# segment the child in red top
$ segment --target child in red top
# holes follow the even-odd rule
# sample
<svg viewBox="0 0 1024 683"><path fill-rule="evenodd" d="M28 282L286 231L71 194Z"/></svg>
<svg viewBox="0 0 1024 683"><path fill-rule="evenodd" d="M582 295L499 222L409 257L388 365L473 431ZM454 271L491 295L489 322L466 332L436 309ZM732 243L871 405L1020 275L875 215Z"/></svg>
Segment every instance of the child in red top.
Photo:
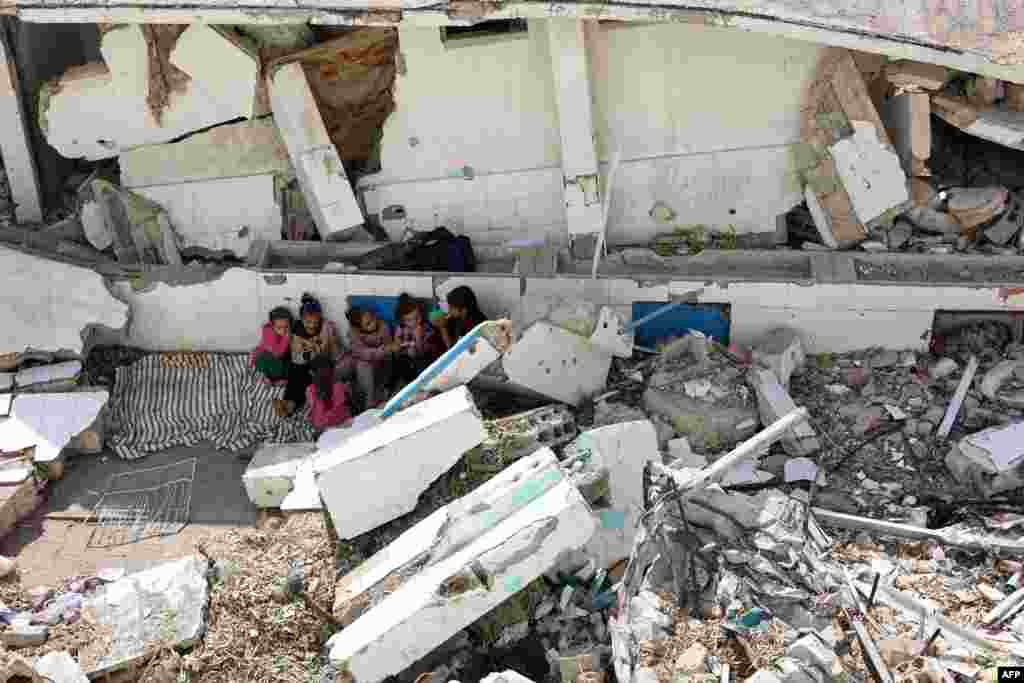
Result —
<svg viewBox="0 0 1024 683"><path fill-rule="evenodd" d="M287 381L289 370L290 356L291 329L293 322L293 317L291 311L284 307L276 307L269 313L269 321L262 326L260 343L250 355L249 366L255 369L268 381L275 384L283 384Z"/></svg>
<svg viewBox="0 0 1024 683"><path fill-rule="evenodd" d="M349 393L347 387L335 379L335 366L332 356L324 354L316 357L312 362L312 383L306 388L306 401L310 408L310 422L319 432L342 425L352 420L349 405Z"/></svg>

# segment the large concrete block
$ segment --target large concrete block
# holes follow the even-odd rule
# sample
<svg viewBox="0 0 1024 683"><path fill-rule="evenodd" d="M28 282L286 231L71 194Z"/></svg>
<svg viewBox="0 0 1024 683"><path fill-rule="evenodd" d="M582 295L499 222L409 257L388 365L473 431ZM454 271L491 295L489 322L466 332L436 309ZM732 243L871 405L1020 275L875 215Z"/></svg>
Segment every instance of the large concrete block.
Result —
<svg viewBox="0 0 1024 683"><path fill-rule="evenodd" d="M364 224L363 216L336 149L329 137L301 63L293 63L282 66L267 79L275 119L286 144L305 197L321 235L325 237L339 237Z"/></svg>
<svg viewBox="0 0 1024 683"><path fill-rule="evenodd" d="M661 460L656 431L652 423L646 420L609 425L585 432L574 442L575 461L587 464L582 469L608 472L608 507L594 507L599 526L597 531L586 547L585 551L595 559L599 567L607 567L628 556L632 550L636 526L644 508L642 480L646 463Z"/></svg>
<svg viewBox="0 0 1024 683"><path fill-rule="evenodd" d="M82 332L88 325L101 325L117 329L126 325L128 306L113 297L105 285L102 276L94 271L0 247L0 270L5 278L0 292L0 353L20 353L29 348L52 351L64 349L79 353L83 350Z"/></svg>
<svg viewBox="0 0 1024 683"><path fill-rule="evenodd" d="M55 83L44 86L39 95L39 118L47 140L63 157L96 160L116 157L123 152L138 147L164 143L196 130L204 129L229 120L250 116L253 102L234 102L230 108L222 101L215 100L194 80L172 95L157 119L147 102L149 91L149 50L140 24L117 27L103 36L101 48L107 65L91 64L70 69ZM209 71L210 63L191 67ZM186 72L193 80L203 74Z"/></svg>
<svg viewBox="0 0 1024 683"><path fill-rule="evenodd" d="M192 77L193 83L200 88L228 114L242 110L247 118L252 118L260 69L258 52L254 46L240 36L205 23L193 23L178 38L170 55L170 62Z"/></svg>
<svg viewBox="0 0 1024 683"><path fill-rule="evenodd" d="M605 386L612 359L612 354L594 346L590 339L543 321L532 325L504 356L503 368L511 381L537 392L566 403L577 405L585 398L598 394Z"/></svg>
<svg viewBox="0 0 1024 683"><path fill-rule="evenodd" d="M466 387L459 387L399 412L379 425L353 435L336 448L317 455L313 468L318 487L330 514L339 538L352 538L413 510L420 494L435 480L455 465L464 453L481 443L486 436L481 418Z"/></svg>
<svg viewBox="0 0 1024 683"><path fill-rule="evenodd" d="M122 185L127 189L157 185L174 184L221 178L228 178L289 172L291 167L287 149L273 119L267 118L220 126L177 143L139 148L126 152L119 157Z"/></svg>
<svg viewBox="0 0 1024 683"><path fill-rule="evenodd" d="M282 212L275 190L275 175L263 174L134 188L134 192L162 206L169 216L181 247L202 247L213 250L227 250L244 259L256 240L280 240L282 228Z"/></svg>
<svg viewBox="0 0 1024 683"><path fill-rule="evenodd" d="M859 121L853 121L854 135L838 142L830 148L837 172L847 193L858 220L863 224L873 221L889 210L902 205L910 199L905 176L896 153L887 148L879 138L880 132L873 124Z"/></svg>
<svg viewBox="0 0 1024 683"><path fill-rule="evenodd" d="M789 328L775 328L760 338L753 344L752 355L754 361L772 370L784 387L789 387L790 380L792 375L802 370L806 362L806 354L801 340L796 331Z"/></svg>
<svg viewBox="0 0 1024 683"><path fill-rule="evenodd" d="M15 398L10 417L0 422L0 451L15 451L35 447L35 462L48 463L57 459L65 446L76 436L86 430L93 424L109 397L107 392L77 392L58 394L21 394Z"/></svg>
<svg viewBox="0 0 1024 683"><path fill-rule="evenodd" d="M595 523L588 505L559 468L552 452L546 449L531 457L522 459L477 490L422 521L340 583L346 601L362 614L328 642L331 662L357 683L376 683L407 668L459 631L500 605L551 567L563 552L582 547L594 533Z"/></svg>

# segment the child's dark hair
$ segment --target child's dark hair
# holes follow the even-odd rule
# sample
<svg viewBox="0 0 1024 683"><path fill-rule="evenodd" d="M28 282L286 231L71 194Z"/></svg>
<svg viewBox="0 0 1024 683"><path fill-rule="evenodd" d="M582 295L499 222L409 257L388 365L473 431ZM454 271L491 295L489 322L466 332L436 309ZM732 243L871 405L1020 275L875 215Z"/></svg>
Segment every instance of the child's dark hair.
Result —
<svg viewBox="0 0 1024 683"><path fill-rule="evenodd" d="M322 314L322 308L320 302L311 293L304 293L301 298L300 316L304 316L307 314Z"/></svg>
<svg viewBox="0 0 1024 683"><path fill-rule="evenodd" d="M447 296L446 300L449 307L457 307L465 309L467 313L467 317L472 320L481 319L485 318L479 307L475 294L471 288L467 286L459 286L452 290Z"/></svg>
<svg viewBox="0 0 1024 683"><path fill-rule="evenodd" d="M269 313L269 321L272 323L279 320L285 320L289 322L289 324L293 321L294 317L291 311L287 308L283 306L279 306L272 309Z"/></svg>
<svg viewBox="0 0 1024 683"><path fill-rule="evenodd" d="M357 308L350 308L346 313L346 317L351 326L359 327L362 315L368 312L368 310L364 308Z"/></svg>
<svg viewBox="0 0 1024 683"><path fill-rule="evenodd" d="M329 354L324 353L316 355L311 362L311 368L313 372L313 381L317 394L321 401L328 402L332 397L334 381L334 360Z"/></svg>
<svg viewBox="0 0 1024 683"><path fill-rule="evenodd" d="M406 293L402 293L399 297L396 307L396 317L399 322L402 318L412 312L421 308L420 304L410 295Z"/></svg>

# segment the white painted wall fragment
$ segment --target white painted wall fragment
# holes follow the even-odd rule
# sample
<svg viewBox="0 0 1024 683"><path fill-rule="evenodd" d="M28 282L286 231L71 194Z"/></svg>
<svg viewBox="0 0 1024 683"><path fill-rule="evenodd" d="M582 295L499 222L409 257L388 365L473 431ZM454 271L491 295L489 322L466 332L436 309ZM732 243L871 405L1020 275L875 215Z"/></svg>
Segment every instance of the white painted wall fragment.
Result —
<svg viewBox="0 0 1024 683"><path fill-rule="evenodd" d="M576 405L585 398L598 394L605 385L613 354L594 346L590 339L543 321L531 326L504 356L503 367L510 380L527 388L563 402Z"/></svg>
<svg viewBox="0 0 1024 683"><path fill-rule="evenodd" d="M0 270L4 275L4 284L0 291L0 353L20 353L29 348L51 351L64 349L80 353L83 345L82 332L89 325L103 325L117 330L127 323L127 306L113 297L105 285L102 276L91 270L29 255L0 246Z"/></svg>
<svg viewBox="0 0 1024 683"><path fill-rule="evenodd" d="M318 454L314 463L314 472L320 493L330 513L338 538L351 539L413 510L420 495L430 484L456 464L465 452L480 444L486 436L482 422L468 389L460 386L399 412L379 425L353 435L335 449Z"/></svg>
<svg viewBox="0 0 1024 683"><path fill-rule="evenodd" d="M57 459L62 449L76 436L87 429L96 419L109 397L108 392L73 392L56 394L21 394L15 398L10 417L0 423L0 450L15 451L35 447L34 461L42 463L52 462Z"/></svg>
<svg viewBox="0 0 1024 683"><path fill-rule="evenodd" d="M457 518L448 511L430 516L368 562L369 568L356 570L362 577L352 581L366 587L371 576L387 576L413 559L429 553L426 566L402 581L398 589L374 605L329 641L331 663L349 673L355 683L376 683L414 663L463 628L498 606L554 565L560 553L582 547L590 538L595 528L592 512L577 490L556 470L544 467L541 460L555 458L547 449L517 463L456 504L463 511L486 517L477 507L495 498L517 504L506 510L512 514L492 524L478 524L479 535L461 536L469 544L446 543L445 520ZM436 541L443 551L435 562L431 551ZM353 598L364 592L357 588L349 592Z"/></svg>
<svg viewBox="0 0 1024 683"><path fill-rule="evenodd" d="M830 148L837 171L846 190L858 219L865 225L889 210L909 200L906 178L900 165L899 157L882 144L873 124L853 120L854 135L836 143Z"/></svg>
<svg viewBox="0 0 1024 683"><path fill-rule="evenodd" d="M193 80L182 93L173 93L158 122L147 103L148 85L148 48L139 24L131 24L112 30L103 36L101 48L107 65L92 64L67 70L55 87L44 87L39 96L40 117L47 140L63 157L95 160L111 158L133 148L167 142L195 130L206 128L231 119L250 116L253 102L234 102L230 109L214 99ZM193 78L202 74L188 73Z"/></svg>
<svg viewBox="0 0 1024 683"><path fill-rule="evenodd" d="M291 166L287 149L272 117L220 126L173 144L143 147L123 153L119 158L122 186L128 189L157 185L176 184L196 181L289 172Z"/></svg>
<svg viewBox="0 0 1024 683"><path fill-rule="evenodd" d="M643 472L647 462L661 462L657 436L652 422L646 420L613 424L582 433L575 442L578 451L589 452L591 467L600 470L605 469L609 472L610 508L594 509L599 528L585 547L587 554L594 558L598 567L609 567L619 560L628 557L633 547L634 535L639 518L644 509L643 492Z"/></svg>
<svg viewBox="0 0 1024 683"><path fill-rule="evenodd" d="M282 215L275 191L275 175L265 174L134 188L132 191L161 205L169 216L181 248L197 246L215 250L228 250L243 259L246 255L255 240L281 240Z"/></svg>
<svg viewBox="0 0 1024 683"><path fill-rule="evenodd" d="M7 41L5 36L0 42L0 132L0 150L12 198L15 203L16 218L21 222L42 222L42 201L36 161L32 145L30 128L27 121L17 69L13 54L8 49Z"/></svg>
<svg viewBox="0 0 1024 683"><path fill-rule="evenodd" d="M321 235L325 237L339 237L363 224L363 216L334 145L329 137L301 63L293 63L282 66L267 78L271 102L277 124L285 141L300 183Z"/></svg>
<svg viewBox="0 0 1024 683"><path fill-rule="evenodd" d="M232 35L228 32L206 23L193 23L179 37L170 55L170 62L192 77L194 83L199 87L228 114L242 110L247 119L253 116L260 67L258 51L239 35Z"/></svg>

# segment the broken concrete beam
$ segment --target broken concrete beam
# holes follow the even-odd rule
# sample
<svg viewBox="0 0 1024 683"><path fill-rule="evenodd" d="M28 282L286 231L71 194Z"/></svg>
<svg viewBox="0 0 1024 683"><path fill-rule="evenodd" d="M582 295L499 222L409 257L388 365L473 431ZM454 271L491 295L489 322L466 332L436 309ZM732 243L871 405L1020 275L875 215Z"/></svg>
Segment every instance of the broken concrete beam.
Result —
<svg viewBox="0 0 1024 683"><path fill-rule="evenodd" d="M853 135L834 144L830 149L838 175L847 193L857 218L863 225L867 225L892 209L901 207L909 201L906 178L900 166L899 157L880 140L879 131L873 124L860 121L851 121L854 131Z"/></svg>
<svg viewBox="0 0 1024 683"><path fill-rule="evenodd" d="M202 89L228 116L242 108L245 118L252 118L260 69L259 55L255 46L249 40L230 30L203 23L193 23L179 36L169 57L172 64L191 76L193 85Z"/></svg>
<svg viewBox="0 0 1024 683"><path fill-rule="evenodd" d="M1013 149L1024 150L1024 112L1016 111L1003 104L985 107L976 107L965 99L936 95L932 95L932 111L948 123L973 136L993 142Z"/></svg>
<svg viewBox="0 0 1024 683"><path fill-rule="evenodd" d="M927 173L927 163L931 154L931 101L926 93L908 93L889 98L881 106L879 112L895 147L905 174L909 176L921 176Z"/></svg>
<svg viewBox="0 0 1024 683"><path fill-rule="evenodd" d="M127 24L105 33L100 46L107 64L93 64L69 69L57 82L45 84L39 94L39 114L41 128L48 142L64 157L97 160L116 157L123 152L137 147L164 143L196 130L205 129L222 122L248 116L252 110L252 101L233 102L230 107L209 97L207 92L194 81L186 82L173 92L158 121L148 103L150 50L142 25ZM209 63L200 65L205 72L211 67ZM194 79L202 73L189 73Z"/></svg>
<svg viewBox="0 0 1024 683"><path fill-rule="evenodd" d="M783 416L795 410L797 406L780 382L772 370L751 369L749 376L749 380L756 393L762 424L772 424ZM783 436L782 442L785 449L792 457L805 457L822 448L814 429L805 422L801 422Z"/></svg>
<svg viewBox="0 0 1024 683"><path fill-rule="evenodd" d="M315 444L290 444L268 443L259 448L247 467L242 479L249 499L258 508L280 508L284 500L293 488L297 470L301 461L311 458L317 449Z"/></svg>
<svg viewBox="0 0 1024 683"><path fill-rule="evenodd" d="M364 223L363 216L338 154L328 134L301 63L292 63L280 67L268 77L268 84L275 120L285 142L304 195L322 237L326 239L338 239L349 235Z"/></svg>
<svg viewBox="0 0 1024 683"><path fill-rule="evenodd" d="M336 448L317 454L313 466L314 476L339 538L350 539L413 510L420 495L430 484L456 464L463 454L481 443L486 436L481 418L467 388L458 387L399 412L380 424L353 435Z"/></svg>
<svg viewBox="0 0 1024 683"><path fill-rule="evenodd" d="M42 196L37 165L33 147L31 127L27 118L18 70L5 34L0 40L0 132L0 151L14 209L17 223L42 222Z"/></svg>
<svg viewBox="0 0 1024 683"><path fill-rule="evenodd" d="M1024 422L1019 422L1006 427L993 427L965 437L951 448L945 459L946 466L959 481L965 482L984 495L989 496L1024 486Z"/></svg>
<svg viewBox="0 0 1024 683"><path fill-rule="evenodd" d="M755 363L766 367L773 371L778 379L784 387L788 388L791 376L802 370L806 362L806 354L799 336L795 331L789 328L776 328L758 339L752 346L752 358Z"/></svg>
<svg viewBox="0 0 1024 683"><path fill-rule="evenodd" d="M149 569L128 575L112 583L102 586L94 593L85 597L82 616L112 633L104 652L97 655L94 666L87 674L92 680L102 674L125 668L164 647L188 648L198 643L205 629L205 616L208 599L207 560L200 556L191 556L161 564Z"/></svg>
<svg viewBox="0 0 1024 683"><path fill-rule="evenodd" d="M566 466L577 475L572 463L579 462L579 471L607 471L609 483L607 504L594 510L598 523L598 530L585 548L587 554L594 558L600 567L609 567L630 555L635 529L644 508L642 480L645 467L648 462L660 462L657 435L649 419L606 426L584 432L576 439L573 450L576 456L566 461Z"/></svg>
<svg viewBox="0 0 1024 683"><path fill-rule="evenodd" d="M328 641L331 663L355 683L375 683L406 669L462 629L499 606L553 566L561 554L582 547L594 533L595 522L587 504L559 468L553 453L545 449L534 457L522 459L473 492L415 526L340 583L339 590L347 590L347 600L369 607L358 618ZM500 512L496 521L487 512L494 502Z"/></svg>
<svg viewBox="0 0 1024 683"><path fill-rule="evenodd" d="M0 355L6 352L19 353L29 348L48 351L68 350L78 354L83 348L82 331L93 324L118 329L127 323L127 305L113 297L99 274L94 271L30 255L0 246L0 272L4 272L4 286L0 288L0 333Z"/></svg>
<svg viewBox="0 0 1024 683"><path fill-rule="evenodd" d="M144 147L125 152L119 158L122 185L129 189L140 187L259 175L288 173L291 167L288 151L273 119L267 118L220 126L177 143Z"/></svg>
<svg viewBox="0 0 1024 683"><path fill-rule="evenodd" d="M949 78L949 73L947 69L940 65L903 60L887 63L884 70L885 77L890 84L903 91L937 91L942 89Z"/></svg>
<svg viewBox="0 0 1024 683"><path fill-rule="evenodd" d="M559 401L577 406L582 400L599 394L606 384L613 354L594 346L590 339L542 320L532 325L504 356L503 367L510 381Z"/></svg>

